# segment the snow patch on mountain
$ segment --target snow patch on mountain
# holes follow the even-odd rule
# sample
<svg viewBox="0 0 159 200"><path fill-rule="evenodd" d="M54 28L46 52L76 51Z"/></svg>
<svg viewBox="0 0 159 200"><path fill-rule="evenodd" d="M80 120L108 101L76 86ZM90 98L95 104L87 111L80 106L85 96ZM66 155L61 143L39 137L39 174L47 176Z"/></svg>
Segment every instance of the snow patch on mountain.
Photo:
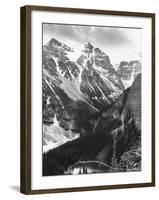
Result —
<svg viewBox="0 0 159 200"><path fill-rule="evenodd" d="M72 80L70 80L66 78L59 73L58 76L58 77L61 82L59 85L60 88L64 90L64 91L68 96L69 97L73 100L76 101L80 100L83 101L92 108L93 111L97 111L99 110L92 105L91 106L91 102L90 102L85 98L83 94L80 90L80 85L76 79ZM45 76L49 77L49 79L53 81L54 84L56 79L57 78L55 78L49 74L46 70L43 70L45 75ZM53 92L54 93L53 89L49 82L46 79L46 82L49 86L50 88ZM59 97L58 98L59 100Z"/></svg>
<svg viewBox="0 0 159 200"><path fill-rule="evenodd" d="M56 148L61 145L69 141L71 141L77 139L79 136L79 134L76 134L74 133L70 130L67 131L63 129L63 128L59 126L59 120L58 122L57 118L55 113L53 121L54 123L51 125L50 126L43 124L43 144L44 142L43 148L43 152L46 152L50 150L51 149Z"/></svg>
<svg viewBox="0 0 159 200"><path fill-rule="evenodd" d="M59 77L62 82L60 86L61 90L62 88L68 96L75 101L77 100L81 100L85 101L85 100L81 91L80 90L79 84L77 84L77 82L75 80L71 81L66 78L63 76L59 75Z"/></svg>

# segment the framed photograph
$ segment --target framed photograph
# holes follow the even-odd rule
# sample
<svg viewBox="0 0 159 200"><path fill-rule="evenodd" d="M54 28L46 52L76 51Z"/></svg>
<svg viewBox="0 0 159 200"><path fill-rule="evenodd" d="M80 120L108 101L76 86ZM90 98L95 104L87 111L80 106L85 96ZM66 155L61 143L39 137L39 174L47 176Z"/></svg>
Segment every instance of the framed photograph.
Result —
<svg viewBox="0 0 159 200"><path fill-rule="evenodd" d="M146 187L155 186L155 13L146 13L65 8L34 6L23 6L21 10L21 192L25 194L31 194L96 190L137 187Z"/></svg>

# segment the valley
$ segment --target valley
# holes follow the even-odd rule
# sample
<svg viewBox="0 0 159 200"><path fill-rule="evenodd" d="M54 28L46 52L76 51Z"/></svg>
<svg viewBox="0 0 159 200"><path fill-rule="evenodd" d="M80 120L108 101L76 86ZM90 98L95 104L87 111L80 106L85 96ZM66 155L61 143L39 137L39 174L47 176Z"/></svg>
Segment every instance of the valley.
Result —
<svg viewBox="0 0 159 200"><path fill-rule="evenodd" d="M81 51L81 55L76 62L71 60L69 56L70 51L73 55L74 49L62 43L53 37L48 43L43 46L43 137L43 176L74 174L74 170L69 170L71 166L75 165L79 168L82 162L82 168L78 169L78 174L88 173L90 169L87 162L96 161L92 165L96 170L91 169L91 173L105 173L112 172L141 171L141 65L140 61L121 61L117 69L114 68L108 55L103 52L100 48L93 46L90 42L86 43ZM97 170L98 163L103 163ZM103 165L109 166L107 170Z"/></svg>

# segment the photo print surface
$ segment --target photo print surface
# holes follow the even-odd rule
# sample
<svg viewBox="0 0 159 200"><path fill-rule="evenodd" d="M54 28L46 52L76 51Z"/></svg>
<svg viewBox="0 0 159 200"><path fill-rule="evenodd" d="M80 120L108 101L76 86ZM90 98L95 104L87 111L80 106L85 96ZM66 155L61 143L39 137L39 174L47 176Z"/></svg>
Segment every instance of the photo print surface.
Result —
<svg viewBox="0 0 159 200"><path fill-rule="evenodd" d="M111 27L61 24L42 23L42 34L43 38L42 47L42 117L43 130L42 139L43 158L42 163L43 168L42 176L72 175L100 173L111 173L141 171L142 156L141 141L142 134L141 127L141 85L142 51L142 29L133 27L129 28L119 27Z"/></svg>

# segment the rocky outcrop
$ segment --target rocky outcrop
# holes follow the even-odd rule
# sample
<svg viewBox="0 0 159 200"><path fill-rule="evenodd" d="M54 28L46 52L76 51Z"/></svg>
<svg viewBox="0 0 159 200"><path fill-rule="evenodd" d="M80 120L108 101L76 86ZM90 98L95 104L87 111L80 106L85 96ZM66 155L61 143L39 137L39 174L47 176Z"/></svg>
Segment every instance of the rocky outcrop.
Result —
<svg viewBox="0 0 159 200"><path fill-rule="evenodd" d="M125 90L121 96L117 99L115 103L110 106L107 110L103 112L101 118L99 118L97 125L96 123L96 127L94 130L94 134L111 134L114 139L115 137L115 144L116 154L115 156L117 160L120 160L121 155L126 151L130 152L129 151L129 149L135 149L140 155L141 144L140 139L141 141L141 74L139 74L136 78L131 87ZM103 162L107 162L107 157L109 153L112 146L105 146L102 150L97 156L97 160L98 159Z"/></svg>
<svg viewBox="0 0 159 200"><path fill-rule="evenodd" d="M120 62L120 64L117 70L117 72L119 75L126 88L130 87L137 76L137 75L141 73L141 62L139 60L136 60L132 61L129 62L125 61Z"/></svg>
<svg viewBox="0 0 159 200"><path fill-rule="evenodd" d="M117 120L121 121L121 124L123 124L126 118L133 119L137 127L137 128L141 130L141 74L138 74L138 75L130 88L126 89L119 97L106 111L102 112L102 116L99 122L99 128L101 128L103 126L100 124L102 120L103 121L102 123L104 126L105 127L111 122L108 122L114 120L118 121ZM113 127L112 131L114 129Z"/></svg>
<svg viewBox="0 0 159 200"><path fill-rule="evenodd" d="M138 74L135 80L130 89L129 94L127 99L126 104L123 110L122 115L122 119L125 119L127 115L131 115L135 121L136 125L138 129L141 129L141 74Z"/></svg>

